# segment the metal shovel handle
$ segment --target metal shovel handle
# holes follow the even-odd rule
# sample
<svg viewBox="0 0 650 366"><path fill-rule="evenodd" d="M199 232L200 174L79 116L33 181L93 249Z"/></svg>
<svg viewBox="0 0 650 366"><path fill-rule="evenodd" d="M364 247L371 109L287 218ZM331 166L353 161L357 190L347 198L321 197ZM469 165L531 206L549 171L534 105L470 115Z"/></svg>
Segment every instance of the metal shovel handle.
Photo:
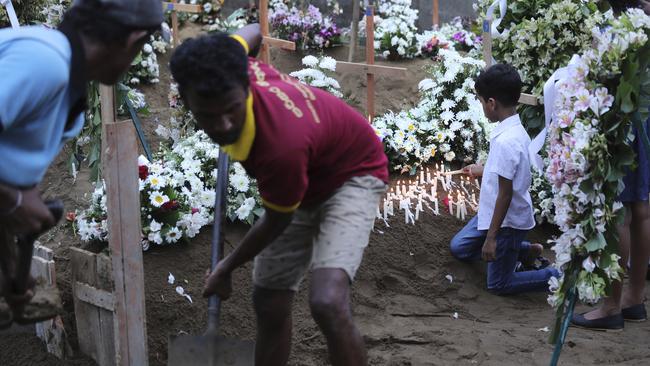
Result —
<svg viewBox="0 0 650 366"><path fill-rule="evenodd" d="M223 223L225 216L227 200L227 195L229 164L229 156L220 150L218 162L218 169L216 187L214 214L214 221L211 254L211 273L215 269L219 261L223 256L223 245L224 241L223 228ZM216 294L209 297L208 302L208 333L215 332L219 325L219 316L221 301Z"/></svg>

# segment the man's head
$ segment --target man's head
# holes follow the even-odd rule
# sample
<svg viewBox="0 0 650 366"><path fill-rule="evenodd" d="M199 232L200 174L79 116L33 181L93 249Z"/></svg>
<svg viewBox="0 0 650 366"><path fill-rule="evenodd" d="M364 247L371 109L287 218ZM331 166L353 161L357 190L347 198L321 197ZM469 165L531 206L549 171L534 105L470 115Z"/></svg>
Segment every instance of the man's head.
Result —
<svg viewBox="0 0 650 366"><path fill-rule="evenodd" d="M152 33L159 29L164 19L161 2L156 0L75 0L73 6L65 15L64 22L73 26L78 31L82 38L89 67L88 73L90 78L106 84L114 84L125 73Z"/></svg>
<svg viewBox="0 0 650 366"><path fill-rule="evenodd" d="M491 121L496 122L500 121L501 117L505 112L513 109L517 106L522 87L522 81L516 69L510 65L506 64L496 64L486 70L482 71L475 81L475 89L484 111L485 116Z"/></svg>
<svg viewBox="0 0 650 366"><path fill-rule="evenodd" d="M236 40L224 33L217 33L187 40L174 52L170 63L172 75L178 84L180 94L186 105L192 112L199 128L207 133L213 141L221 145L227 145L236 142L242 131L246 117L246 100L248 96L249 81L248 72L248 61L246 53L241 44Z"/></svg>

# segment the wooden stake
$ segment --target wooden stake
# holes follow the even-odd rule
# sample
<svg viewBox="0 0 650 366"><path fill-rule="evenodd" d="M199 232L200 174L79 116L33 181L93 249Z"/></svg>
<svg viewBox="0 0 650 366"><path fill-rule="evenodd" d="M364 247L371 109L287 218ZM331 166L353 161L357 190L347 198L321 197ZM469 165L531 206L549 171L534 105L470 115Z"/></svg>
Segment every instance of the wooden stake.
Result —
<svg viewBox="0 0 650 366"><path fill-rule="evenodd" d="M268 0L260 0L259 18L261 31L263 37L268 38L269 36L268 11ZM269 64L270 62L270 53L269 44L263 41L262 44L260 54L260 58L264 63Z"/></svg>
<svg viewBox="0 0 650 366"><path fill-rule="evenodd" d="M140 208L137 167L138 145L132 121L116 123L116 108L114 88L100 84L100 98L103 127L103 155L102 159L107 187L108 224L110 234L109 239L115 288L115 309L116 365L148 365L147 342L145 322L144 281L141 240Z"/></svg>
<svg viewBox="0 0 650 366"><path fill-rule="evenodd" d="M366 65L374 65L374 9L373 5L368 4L366 8ZM374 116L374 74L369 72L367 74L367 110L369 123L370 121L371 123Z"/></svg>
<svg viewBox="0 0 650 366"><path fill-rule="evenodd" d="M433 15L432 22L433 26L438 26L440 25L439 20L439 0L433 0L432 15Z"/></svg>
<svg viewBox="0 0 650 366"><path fill-rule="evenodd" d="M180 44L180 40L178 14L176 13L181 12L198 14L202 13L203 10L201 5L186 4L182 4L173 2L162 2L163 10L171 11L172 32L173 42L173 46L176 47Z"/></svg>
<svg viewBox="0 0 650 366"><path fill-rule="evenodd" d="M483 54L484 60L486 64L486 69L492 66L492 62L493 58L492 53L492 44L491 27L492 21L491 17L483 20L483 31L482 38Z"/></svg>
<svg viewBox="0 0 650 366"><path fill-rule="evenodd" d="M137 164L138 148L136 136L132 121L126 121L115 123L105 123L106 140L107 146L105 152L105 176L107 188L108 227L115 291L115 310L116 356L116 364L122 366L138 365L147 366L148 362L144 289L144 280L141 239L140 204L138 182L138 168Z"/></svg>

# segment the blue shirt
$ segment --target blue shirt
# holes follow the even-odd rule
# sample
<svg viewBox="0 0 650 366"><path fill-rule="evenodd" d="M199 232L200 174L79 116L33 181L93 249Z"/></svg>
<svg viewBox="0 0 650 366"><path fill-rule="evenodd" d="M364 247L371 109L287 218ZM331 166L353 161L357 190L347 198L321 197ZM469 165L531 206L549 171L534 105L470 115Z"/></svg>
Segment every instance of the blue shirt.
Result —
<svg viewBox="0 0 650 366"><path fill-rule="evenodd" d="M80 42L76 34L75 41L61 31L35 26L0 30L0 182L18 187L28 187L36 185L43 179L48 167L58 154L66 141L74 137L81 131L84 122L83 107L79 108L80 101L85 107L85 81L82 76L71 72L74 61L83 60L83 48L79 54Z"/></svg>

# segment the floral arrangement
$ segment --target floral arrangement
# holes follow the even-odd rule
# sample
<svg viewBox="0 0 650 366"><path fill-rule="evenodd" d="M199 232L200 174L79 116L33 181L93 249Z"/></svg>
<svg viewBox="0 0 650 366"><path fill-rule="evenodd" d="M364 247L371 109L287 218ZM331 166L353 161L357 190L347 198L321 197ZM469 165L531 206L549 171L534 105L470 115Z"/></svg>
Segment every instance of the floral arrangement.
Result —
<svg viewBox="0 0 650 366"><path fill-rule="evenodd" d="M416 22L418 18L418 10L411 8L412 0L380 0L374 19L375 28L374 33L374 47L377 53L384 57L391 59L408 58L416 57L420 51L416 39L417 29ZM359 26L360 36L365 37L365 16Z"/></svg>
<svg viewBox="0 0 650 366"><path fill-rule="evenodd" d="M436 157L448 162L455 161L471 161L477 158L487 141L486 137L489 133L488 123L483 113L481 105L474 93L474 77L486 66L482 60L464 56L452 49L439 49L439 62L434 63L429 70L430 78L422 80L418 85L423 97L418 104L409 110L396 113L390 112L374 120L373 125L377 133L383 140L393 169L404 172L413 171L420 165Z"/></svg>
<svg viewBox="0 0 650 366"><path fill-rule="evenodd" d="M471 53L472 57L480 58L481 37L476 35L470 31L465 28L467 28L464 24L463 18L459 17L455 17L452 21L441 26L424 32L420 34L415 35L420 53L423 57L435 57L439 48L447 48L451 47L460 52Z"/></svg>
<svg viewBox="0 0 650 366"><path fill-rule="evenodd" d="M159 245L176 243L181 240L192 238L198 234L200 229L212 221L215 198L216 164L219 152L218 146L212 143L207 135L199 131L168 150L164 150L153 163L143 157L139 157L139 183L142 225L142 240L143 250L147 250L151 244ZM254 181L247 176L242 166L235 162L230 169L227 215L231 220L239 220L252 224L255 218L262 214L261 202L254 186ZM75 220L78 233L83 241L106 241L108 237L106 221L107 216L105 184L101 183L93 192L90 207L77 215Z"/></svg>
<svg viewBox="0 0 650 366"><path fill-rule="evenodd" d="M530 189L536 222L539 224L546 222L553 224L555 222L553 202L553 194L552 187L544 173L532 168L531 172L532 178L532 183Z"/></svg>
<svg viewBox="0 0 650 366"><path fill-rule="evenodd" d="M125 80L128 85L138 85L141 83L150 84L159 83L159 66L156 53L164 54L166 52L168 44L159 36L157 37L152 35L149 42L145 43L141 52L132 62L131 67L125 77Z"/></svg>
<svg viewBox="0 0 650 366"><path fill-rule="evenodd" d="M330 57L326 56L320 58L310 55L308 55L302 59L302 63L306 68L290 73L290 76L294 77L308 85L320 88L340 98L344 98L340 90L340 84L332 75L336 68L336 60Z"/></svg>
<svg viewBox="0 0 650 366"><path fill-rule="evenodd" d="M12 3L17 15L19 23L22 25L27 25L40 23L46 20L45 16L43 13L43 9L49 7L52 2L56 2L58 0L12 0ZM4 6L0 6L0 28L8 27L10 26L10 22Z"/></svg>
<svg viewBox="0 0 650 366"><path fill-rule="evenodd" d="M647 41L650 34L650 18L639 9L630 9L615 20L611 12L604 13L607 27L595 27L591 29L593 47L576 56L568 66L568 76L560 79L556 85L558 96L554 106L553 119L549 128L548 166L545 172L552 186L555 221L563 234L554 241L553 249L556 254L556 265L563 275L550 281L551 292L549 303L558 308L557 333L569 292L576 288L578 297L583 302L594 303L607 294L612 281L619 280L622 272L619 262L616 223L624 217L623 205L615 200L622 190L620 181L634 161L634 154L628 143L630 127L635 114L641 111L639 101L649 96L642 95L650 80L648 69L650 46Z"/></svg>
<svg viewBox="0 0 650 366"><path fill-rule="evenodd" d="M237 30L249 24L250 17L245 8L239 8L230 15L224 19L216 18L213 23L207 26L206 30L209 32L223 32L232 33Z"/></svg>
<svg viewBox="0 0 650 366"><path fill-rule="evenodd" d="M44 16L45 20L45 25L50 27L54 27L61 23L63 16L70 5L70 0L53 0L42 9L40 13Z"/></svg>
<svg viewBox="0 0 650 366"><path fill-rule="evenodd" d="M295 42L297 47L303 49L324 49L337 45L341 43L341 32L333 20L327 16L323 16L319 9L313 5L309 5L305 11L300 9L294 5L290 7L281 0L277 0L270 3L269 16L270 27L275 36L279 38Z"/></svg>

